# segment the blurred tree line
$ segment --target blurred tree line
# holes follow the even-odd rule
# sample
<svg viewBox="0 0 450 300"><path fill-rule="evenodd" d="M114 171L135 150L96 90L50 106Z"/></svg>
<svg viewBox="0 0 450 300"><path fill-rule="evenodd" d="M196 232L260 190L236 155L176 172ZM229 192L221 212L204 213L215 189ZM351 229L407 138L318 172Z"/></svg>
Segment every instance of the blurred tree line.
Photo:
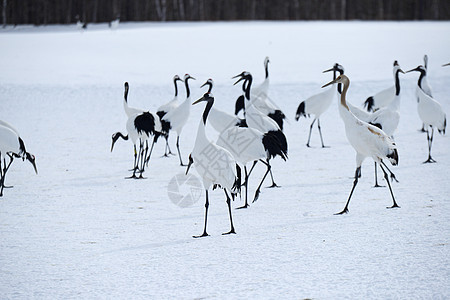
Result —
<svg viewBox="0 0 450 300"><path fill-rule="evenodd" d="M37 25L57 23L61 24L74 23L78 18L84 23L108 22L120 16L120 21L207 21L230 20L375 20L450 20L450 0L445 0L1 0L3 24L33 24Z"/></svg>

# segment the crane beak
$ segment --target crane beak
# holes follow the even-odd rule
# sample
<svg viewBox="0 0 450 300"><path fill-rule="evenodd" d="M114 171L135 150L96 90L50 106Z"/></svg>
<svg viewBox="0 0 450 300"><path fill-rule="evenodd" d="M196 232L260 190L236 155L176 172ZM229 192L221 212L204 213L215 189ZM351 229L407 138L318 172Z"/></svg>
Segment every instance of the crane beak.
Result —
<svg viewBox="0 0 450 300"><path fill-rule="evenodd" d="M188 78L191 79L195 80L197 79L191 76Z"/></svg>
<svg viewBox="0 0 450 300"><path fill-rule="evenodd" d="M242 77L234 83L234 85L238 84L240 81L244 80L244 77ZM235 78L237 77L232 77Z"/></svg>
<svg viewBox="0 0 450 300"><path fill-rule="evenodd" d="M206 101L205 94L203 97L199 99L192 103L192 105L198 104L199 103L203 101Z"/></svg>
<svg viewBox="0 0 450 300"><path fill-rule="evenodd" d="M418 71L418 68L414 68L414 69L409 70L404 73L408 73L414 71Z"/></svg>
<svg viewBox="0 0 450 300"><path fill-rule="evenodd" d="M26 158L33 166L36 174L38 174L37 168L35 162L35 156L31 154L27 153L26 154Z"/></svg>
<svg viewBox="0 0 450 300"><path fill-rule="evenodd" d="M189 162L187 167L186 172L185 174L187 175L189 171L191 166L193 163L194 162L191 153L189 156Z"/></svg>
<svg viewBox="0 0 450 300"><path fill-rule="evenodd" d="M204 84L199 87L201 88L207 85L208 83L209 82L205 82Z"/></svg>
<svg viewBox="0 0 450 300"><path fill-rule="evenodd" d="M333 84L336 83L337 80L338 79L334 80L322 86L323 89L325 87Z"/></svg>
<svg viewBox="0 0 450 300"><path fill-rule="evenodd" d="M446 66L450 66L450 63L449 63L442 65L443 67Z"/></svg>
<svg viewBox="0 0 450 300"><path fill-rule="evenodd" d="M334 71L334 68L330 68L332 69L328 69L322 72L324 73L332 71Z"/></svg>

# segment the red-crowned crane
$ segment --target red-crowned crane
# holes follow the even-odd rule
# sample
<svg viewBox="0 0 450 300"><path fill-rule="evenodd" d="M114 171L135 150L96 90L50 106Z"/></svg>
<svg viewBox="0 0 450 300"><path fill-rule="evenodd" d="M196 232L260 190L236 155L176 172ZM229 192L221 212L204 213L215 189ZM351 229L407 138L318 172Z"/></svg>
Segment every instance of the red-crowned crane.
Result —
<svg viewBox="0 0 450 300"><path fill-rule="evenodd" d="M16 158L20 158L28 160L33 166L37 175L37 168L35 162L35 156L26 151L24 142L15 129L10 125L6 122L0 120L0 196L2 196L3 192L6 175L15 157Z"/></svg>
<svg viewBox="0 0 450 300"><path fill-rule="evenodd" d="M428 159L423 163L432 163L436 162L431 156L431 150L433 139L434 129L436 128L439 133L445 134L446 124L446 115L443 110L439 102L434 99L425 93L421 87L421 79L423 72L427 72L423 66L418 66L417 68L407 71L408 72L417 71L421 74L419 78L418 84L419 88L416 90L418 99L418 114L426 128L431 127L431 136L428 129L427 134L428 148L429 152Z"/></svg>
<svg viewBox="0 0 450 300"><path fill-rule="evenodd" d="M346 93L350 85L350 81L346 75L339 75L336 79L324 85L324 87L337 83L343 83L343 90L340 97L339 112L345 126L346 135L349 142L356 152L356 167L355 176L352 188L346 204L343 210L339 214L343 214L348 212L348 207L351 197L361 175L361 166L363 161L366 157L370 157L375 161L379 163L384 175L385 180L388 184L391 196L392 196L393 204L390 208L398 207L390 184L388 175L385 169L385 165L382 159L387 159L394 165L398 165L398 154L397 147L394 141L379 128L359 119L352 113L347 104L346 99Z"/></svg>
<svg viewBox="0 0 450 300"><path fill-rule="evenodd" d="M276 105L269 97L269 76L268 65L270 61L268 56L264 61L265 74L265 78L263 82L259 85L252 88L251 93L252 104L260 111L271 118L277 123L281 130L283 130L283 126L285 115ZM245 99L244 95L242 95L236 100L235 109L235 115L238 115L239 111L243 109L245 113L245 107L244 103Z"/></svg>
<svg viewBox="0 0 450 300"><path fill-rule="evenodd" d="M188 84L189 79L195 80L195 78L188 74L185 74L184 79L185 86L186 90L186 99L177 107L170 111L162 117L161 121L164 128L168 128L177 132L177 140L176 144L180 162L180 166L187 166L183 162L181 156L179 145L179 139L183 128L187 122L190 113L191 103L189 83Z"/></svg>
<svg viewBox="0 0 450 300"><path fill-rule="evenodd" d="M400 97L400 86L399 73L402 72L400 67L397 61L394 61L393 66L394 86L381 91L374 95L368 98L367 99L364 104L364 108L365 106L369 112L374 111L382 107L388 106L396 97Z"/></svg>
<svg viewBox="0 0 450 300"><path fill-rule="evenodd" d="M189 164L186 173L189 171L189 168L193 163L197 172L201 177L206 194L205 209L205 220L203 234L193 237L203 237L208 236L207 229L207 222L209 202L209 198L208 191L215 186L224 189L229 214L231 230L225 234L235 234L235 231L232 218L231 205L231 200L228 192L230 192L233 198L240 188L240 182L236 174L237 165L233 157L230 152L210 141L207 137L205 131L206 124L210 110L214 103L214 97L207 92L203 97L191 104L193 105L205 101L207 102L200 122L198 128L194 147L189 158Z"/></svg>
<svg viewBox="0 0 450 300"><path fill-rule="evenodd" d="M322 148L328 147L324 145L321 130L320 121L320 117L330 106L332 102L336 91L334 83L330 88L317 94L311 96L305 100L300 103L297 109L296 113L295 120L298 121L300 117L309 117L311 113L315 116L310 126L309 134L308 139L306 146L310 148L310 141L312 129L314 124L317 119L318 128L322 145ZM333 71L333 80L336 79L336 70L341 66L336 63L333 68L323 71L323 73Z"/></svg>
<svg viewBox="0 0 450 300"><path fill-rule="evenodd" d="M173 78L173 82L175 91L175 94L172 100L162 105L158 108L156 113L160 119L162 124L162 129L161 134L157 133L155 137L156 142L160 135L163 135L166 141L165 154L163 155L167 158L169 154L173 154L170 149L168 141L170 128L167 126L168 124L167 122L163 122L162 119L168 112L173 110L179 106L178 95L178 91L177 82L179 81L183 82L183 80L177 75L176 74Z"/></svg>

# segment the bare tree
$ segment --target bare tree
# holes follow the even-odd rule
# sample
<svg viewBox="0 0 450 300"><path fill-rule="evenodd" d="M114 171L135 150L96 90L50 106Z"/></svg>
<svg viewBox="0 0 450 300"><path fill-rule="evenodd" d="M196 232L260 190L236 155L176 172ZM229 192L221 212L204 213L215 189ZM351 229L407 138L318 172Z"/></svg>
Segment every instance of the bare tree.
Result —
<svg viewBox="0 0 450 300"><path fill-rule="evenodd" d="M7 24L6 13L7 4L7 0L3 0L2 13L3 28L5 28Z"/></svg>

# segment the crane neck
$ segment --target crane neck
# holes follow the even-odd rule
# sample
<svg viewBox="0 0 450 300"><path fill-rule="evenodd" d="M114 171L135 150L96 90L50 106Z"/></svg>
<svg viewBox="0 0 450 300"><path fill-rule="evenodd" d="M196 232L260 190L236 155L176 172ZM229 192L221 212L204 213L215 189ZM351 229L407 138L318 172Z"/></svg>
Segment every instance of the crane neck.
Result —
<svg viewBox="0 0 450 300"><path fill-rule="evenodd" d="M188 81L190 78L186 78L185 80L186 96L188 99L190 96L190 90L189 86Z"/></svg>
<svg viewBox="0 0 450 300"><path fill-rule="evenodd" d="M423 71L420 71L420 75L418 81L418 85L422 90L422 82L426 75L427 74Z"/></svg>
<svg viewBox="0 0 450 300"><path fill-rule="evenodd" d="M401 71L397 70L395 74L395 90L396 90L395 92L397 96L400 94L400 88L399 73Z"/></svg>
<svg viewBox="0 0 450 300"><path fill-rule="evenodd" d="M268 63L266 63L265 66L265 78L267 79L269 76L268 67Z"/></svg>
<svg viewBox="0 0 450 300"><path fill-rule="evenodd" d="M347 78L347 81L343 83L344 87L343 86L343 90L341 94L341 105L349 111L350 111L348 106L346 102L346 94L350 84L350 82Z"/></svg>
<svg viewBox="0 0 450 300"><path fill-rule="evenodd" d="M173 84L174 82L175 94L174 96L177 97L178 96L178 92L177 81L179 80L175 79L174 78Z"/></svg>
<svg viewBox="0 0 450 300"><path fill-rule="evenodd" d="M207 93L211 93L213 86L209 81L208 83L207 83L209 87L208 88L208 89Z"/></svg>
<svg viewBox="0 0 450 300"><path fill-rule="evenodd" d="M211 109L214 103L214 99L212 98L208 100L203 113L203 122L204 126L206 126L206 122Z"/></svg>

